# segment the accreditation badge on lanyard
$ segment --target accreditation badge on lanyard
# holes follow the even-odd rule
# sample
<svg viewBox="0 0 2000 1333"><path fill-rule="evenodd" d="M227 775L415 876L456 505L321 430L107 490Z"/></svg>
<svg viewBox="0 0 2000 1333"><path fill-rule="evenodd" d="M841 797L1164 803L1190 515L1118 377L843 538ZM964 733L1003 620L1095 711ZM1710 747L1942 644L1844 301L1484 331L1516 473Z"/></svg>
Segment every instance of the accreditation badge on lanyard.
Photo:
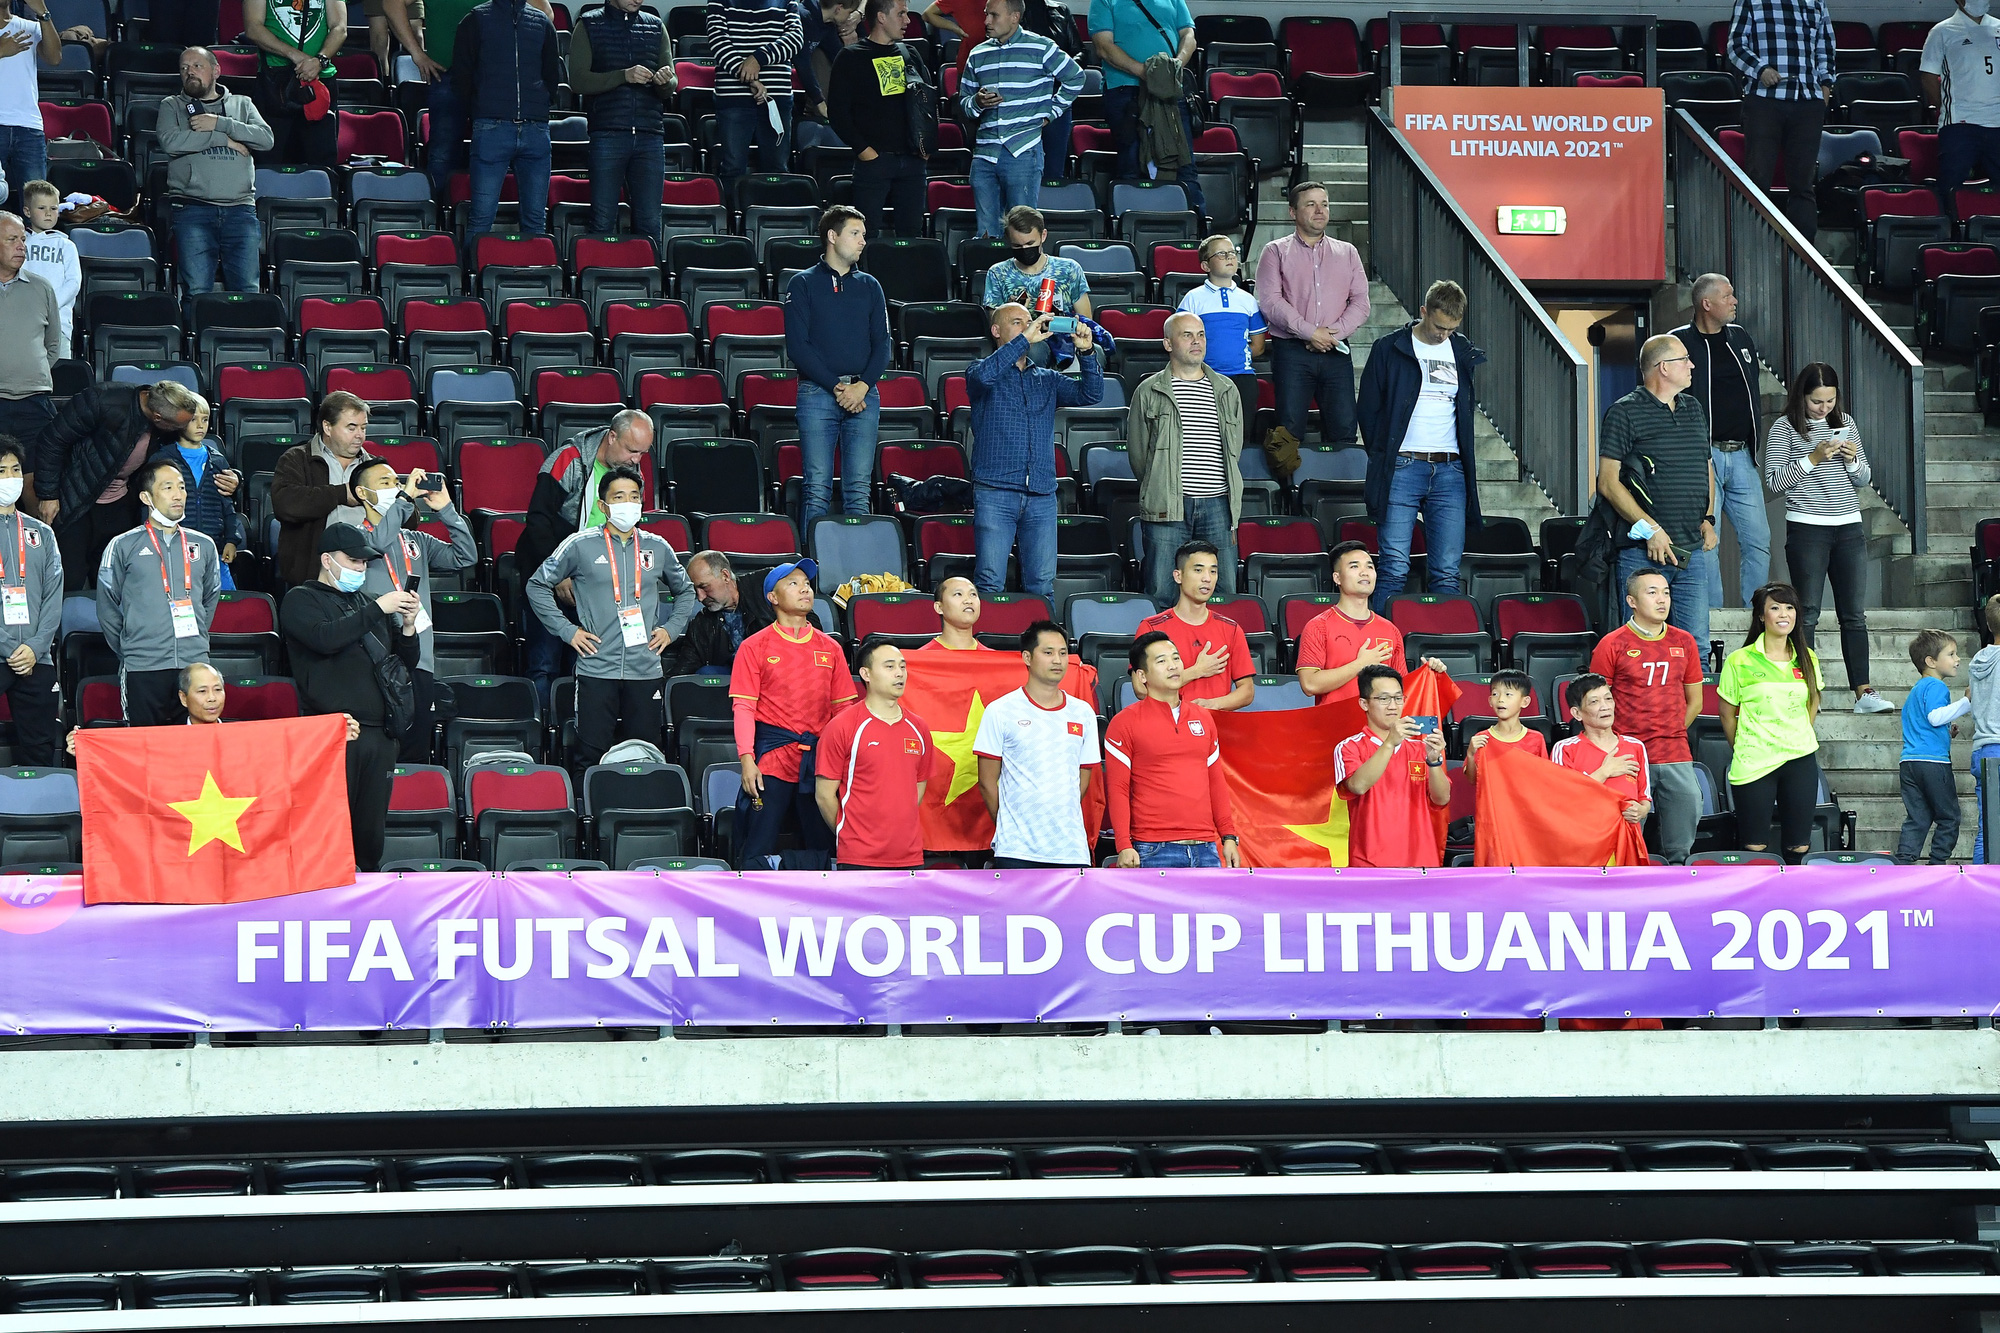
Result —
<svg viewBox="0 0 2000 1333"><path fill-rule="evenodd" d="M177 639L198 637L201 633L191 598L192 584L192 562L190 549L185 537L178 532L174 534L183 556L184 575L183 582L183 595L177 598L172 588L163 550L151 526L147 525L146 532L160 561L159 570L172 619L174 634Z"/></svg>
<svg viewBox="0 0 2000 1333"><path fill-rule="evenodd" d="M617 559L611 537L606 529L604 536L613 589L614 605L617 609L624 647L643 647L649 642L641 605L623 606ZM633 568L635 599L640 596L640 582L639 539L635 536L632 541L634 556Z"/></svg>
<svg viewBox="0 0 2000 1333"><path fill-rule="evenodd" d="M10 626L25 626L31 623L27 598L25 551L25 521L17 514L17 561L16 572L21 581L18 587L0 580L0 612L4 612L4 624Z"/></svg>

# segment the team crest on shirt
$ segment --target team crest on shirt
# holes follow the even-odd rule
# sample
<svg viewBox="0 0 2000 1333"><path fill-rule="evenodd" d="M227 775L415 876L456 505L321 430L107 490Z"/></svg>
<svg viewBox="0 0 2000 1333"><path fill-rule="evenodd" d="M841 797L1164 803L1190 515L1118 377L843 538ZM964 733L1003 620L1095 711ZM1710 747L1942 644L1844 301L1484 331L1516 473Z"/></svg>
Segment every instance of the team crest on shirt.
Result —
<svg viewBox="0 0 2000 1333"><path fill-rule="evenodd" d="M640 556L640 563L643 570L650 571L655 568L655 554L652 550L641 547Z"/></svg>
<svg viewBox="0 0 2000 1333"><path fill-rule="evenodd" d="M1642 651L1637 649L1628 649L1626 655L1630 658L1638 658L1642 656Z"/></svg>
<svg viewBox="0 0 2000 1333"><path fill-rule="evenodd" d="M1084 735L1083 723L1076 721L1072 721L1067 724L1067 730L1069 735L1080 737ZM1024 726L1027 720L1023 719Z"/></svg>
<svg viewBox="0 0 2000 1333"><path fill-rule="evenodd" d="M1203 725L1199 720L1190 720L1188 724L1189 733L1194 736L1200 736L1205 735Z"/></svg>
<svg viewBox="0 0 2000 1333"><path fill-rule="evenodd" d="M767 664L778 665L781 659L775 655L767 657Z"/></svg>
<svg viewBox="0 0 2000 1333"><path fill-rule="evenodd" d="M1679 647L1669 647L1668 651L1670 657L1679 658L1684 656L1684 650Z"/></svg>
<svg viewBox="0 0 2000 1333"><path fill-rule="evenodd" d="M821 651L817 651L813 654L816 667L830 668L833 666L833 658L831 653Z"/></svg>
<svg viewBox="0 0 2000 1333"><path fill-rule="evenodd" d="M41 540L39 532L32 529L27 529L24 535L26 544L30 547L39 547Z"/></svg>
<svg viewBox="0 0 2000 1333"><path fill-rule="evenodd" d="M920 755L923 749L921 741L914 737L905 737L903 747L905 753L911 755Z"/></svg>
<svg viewBox="0 0 2000 1333"><path fill-rule="evenodd" d="M1408 767L1411 782L1426 781L1425 769L1427 765L1422 761L1410 761Z"/></svg>

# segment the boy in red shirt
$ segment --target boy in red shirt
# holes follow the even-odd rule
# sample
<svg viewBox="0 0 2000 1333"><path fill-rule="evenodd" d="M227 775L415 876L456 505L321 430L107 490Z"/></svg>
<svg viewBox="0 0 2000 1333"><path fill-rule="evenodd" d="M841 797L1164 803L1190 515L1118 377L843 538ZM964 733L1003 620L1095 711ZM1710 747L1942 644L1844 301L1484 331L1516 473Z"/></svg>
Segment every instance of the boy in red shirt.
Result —
<svg viewBox="0 0 2000 1333"><path fill-rule="evenodd" d="M1359 671L1357 687L1365 712L1365 729L1338 745L1335 756L1337 791L1349 804L1348 864L1352 867L1435 867L1441 864L1432 807L1448 807L1452 795L1444 765L1445 745L1439 718L1429 730L1421 729L1419 720L1404 717L1402 677L1386 665L1371 664Z"/></svg>
<svg viewBox="0 0 2000 1333"><path fill-rule="evenodd" d="M936 589L934 605L942 622L941 633L915 651L958 651L989 652L994 650L979 642L974 633L982 611L981 596L972 580L958 575L944 580Z"/></svg>
<svg viewBox="0 0 2000 1333"><path fill-rule="evenodd" d="M1627 623L1606 635L1593 652L1589 670L1609 681L1618 720L1626 732L1642 743L1647 753L1649 784L1658 811L1662 859L1682 865L1692 852L1701 810L1701 795L1686 731L1702 707L1702 647L1690 633L1667 623L1673 598L1665 575L1643 569L1627 579L1626 602L1632 613Z"/></svg>
<svg viewBox="0 0 2000 1333"><path fill-rule="evenodd" d="M936 754L927 723L899 705L907 683L907 665L902 651L883 639L871 638L860 649L859 673L866 689L865 698L836 715L820 735L815 775L817 807L834 832L836 869L919 869L923 862L923 841L918 811Z"/></svg>
<svg viewBox="0 0 2000 1333"><path fill-rule="evenodd" d="M1619 735L1614 728L1615 704L1611 687L1600 674L1582 674L1571 680L1565 696L1573 718L1584 727L1581 734L1559 741L1552 755L1555 763L1596 780L1626 799L1622 812L1628 821L1642 824L1652 807L1648 757L1645 745L1634 737Z"/></svg>
<svg viewBox="0 0 2000 1333"><path fill-rule="evenodd" d="M834 844L814 798L813 751L819 733L838 710L854 700L855 692L840 645L810 622L818 566L809 558L775 567L765 575L764 592L776 615L773 623L743 639L732 665L730 688L742 780L735 827L739 869L778 868L777 845L788 810L796 812L802 847L823 857Z"/></svg>
<svg viewBox="0 0 2000 1333"><path fill-rule="evenodd" d="M1549 758L1546 743L1541 733L1527 728L1519 718L1533 696L1533 682L1524 672L1504 670L1494 674L1489 683L1489 700L1493 715L1498 719L1493 726L1475 736L1468 745L1464 767L1467 779L1477 782L1477 763L1481 751L1490 744L1506 745L1537 758Z"/></svg>
<svg viewBox="0 0 2000 1333"><path fill-rule="evenodd" d="M1107 812L1115 835L1119 867L1208 868L1241 864L1229 792L1219 760L1218 722L1207 711L1184 704L1181 698L1182 661L1170 637L1156 631L1139 636L1127 654L1136 689L1143 678L1143 696L1119 712L1109 725L1103 743L1107 781Z"/></svg>
<svg viewBox="0 0 2000 1333"><path fill-rule="evenodd" d="M1390 620L1374 613L1369 604L1377 582L1374 558L1361 542L1349 541L1336 544L1331 553L1332 571L1339 602L1309 623L1300 636L1296 669L1302 688L1320 704L1358 697L1357 679L1368 666L1381 665L1393 669L1399 678L1408 671L1401 632ZM1442 672L1447 668L1437 658L1424 659L1430 668Z"/></svg>
<svg viewBox="0 0 2000 1333"><path fill-rule="evenodd" d="M1174 643L1182 662L1181 701L1217 711L1239 709L1253 702L1256 666L1242 629L1233 619L1209 611L1208 606L1219 581L1219 554L1214 544L1198 539L1183 544L1175 554L1174 580L1179 590L1176 605L1141 622L1139 633L1162 632Z"/></svg>

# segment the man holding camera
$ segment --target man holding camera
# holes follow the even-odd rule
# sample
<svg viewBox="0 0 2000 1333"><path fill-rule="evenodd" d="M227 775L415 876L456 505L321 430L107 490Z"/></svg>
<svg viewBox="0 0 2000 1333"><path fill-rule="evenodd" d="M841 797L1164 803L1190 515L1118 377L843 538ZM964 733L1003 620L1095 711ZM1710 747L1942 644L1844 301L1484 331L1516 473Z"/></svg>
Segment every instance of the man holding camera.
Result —
<svg viewBox="0 0 2000 1333"><path fill-rule="evenodd" d="M1335 756L1337 791L1349 803L1348 866L1353 867L1438 867L1441 863L1433 808L1447 807L1451 798L1450 782L1444 766L1445 744L1437 717L1411 718L1403 716L1404 690L1402 677L1390 667L1372 664L1361 671L1357 684L1364 709L1365 729L1339 744Z"/></svg>

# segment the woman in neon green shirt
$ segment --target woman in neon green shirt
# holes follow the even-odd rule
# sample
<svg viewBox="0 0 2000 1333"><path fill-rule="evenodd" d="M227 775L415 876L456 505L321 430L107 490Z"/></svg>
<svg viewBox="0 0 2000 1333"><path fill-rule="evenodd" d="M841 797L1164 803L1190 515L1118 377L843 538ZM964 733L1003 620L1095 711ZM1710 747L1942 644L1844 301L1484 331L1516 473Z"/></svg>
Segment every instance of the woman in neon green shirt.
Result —
<svg viewBox="0 0 2000 1333"><path fill-rule="evenodd" d="M1798 592L1786 584L1770 584L1755 590L1750 627L1744 645L1726 658L1718 684L1723 728L1733 748L1728 777L1733 792L1740 839L1746 851L1770 850L1774 809L1786 862L1800 864L1809 849L1810 826L1819 786L1815 725L1823 682L1818 660L1806 645Z"/></svg>

